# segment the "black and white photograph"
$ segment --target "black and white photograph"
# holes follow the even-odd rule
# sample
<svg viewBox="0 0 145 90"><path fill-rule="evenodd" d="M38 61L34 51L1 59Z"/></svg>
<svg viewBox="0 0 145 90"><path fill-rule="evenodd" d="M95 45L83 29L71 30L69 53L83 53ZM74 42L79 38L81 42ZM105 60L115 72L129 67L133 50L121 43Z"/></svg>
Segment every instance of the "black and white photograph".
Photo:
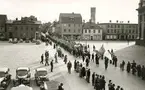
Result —
<svg viewBox="0 0 145 90"><path fill-rule="evenodd" d="M0 0L0 90L145 90L145 0Z"/></svg>

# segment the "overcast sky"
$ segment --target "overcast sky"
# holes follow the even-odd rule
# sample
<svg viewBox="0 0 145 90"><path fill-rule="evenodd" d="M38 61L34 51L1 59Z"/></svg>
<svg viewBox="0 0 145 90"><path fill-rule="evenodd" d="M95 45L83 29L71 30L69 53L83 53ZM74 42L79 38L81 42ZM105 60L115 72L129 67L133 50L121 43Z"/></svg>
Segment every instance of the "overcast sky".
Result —
<svg viewBox="0 0 145 90"><path fill-rule="evenodd" d="M116 22L116 20L127 22L129 20L133 23L137 23L138 18L138 14L136 10L138 7L139 0L0 0L1 5L0 6L0 14L7 14L8 19L14 20L17 16L20 20L21 17L33 15L43 22L53 21L58 19L60 13L72 13L72 12L76 13L80 13L85 21L89 21L90 17L90 7L96 7L96 22L109 22L109 20L112 20L112 22Z"/></svg>

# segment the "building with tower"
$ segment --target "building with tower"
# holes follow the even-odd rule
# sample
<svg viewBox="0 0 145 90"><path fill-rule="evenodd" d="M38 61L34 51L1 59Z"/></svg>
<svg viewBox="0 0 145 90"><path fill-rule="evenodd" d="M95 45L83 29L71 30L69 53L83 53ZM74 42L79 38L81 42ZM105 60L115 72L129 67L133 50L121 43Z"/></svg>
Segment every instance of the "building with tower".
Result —
<svg viewBox="0 0 145 90"><path fill-rule="evenodd" d="M140 0L139 4L139 8L137 9L138 13L138 37L136 41L137 46L138 45L142 45L145 46L145 0Z"/></svg>
<svg viewBox="0 0 145 90"><path fill-rule="evenodd" d="M93 23L97 22L95 20L96 11L96 8L95 7L91 7L91 22Z"/></svg>

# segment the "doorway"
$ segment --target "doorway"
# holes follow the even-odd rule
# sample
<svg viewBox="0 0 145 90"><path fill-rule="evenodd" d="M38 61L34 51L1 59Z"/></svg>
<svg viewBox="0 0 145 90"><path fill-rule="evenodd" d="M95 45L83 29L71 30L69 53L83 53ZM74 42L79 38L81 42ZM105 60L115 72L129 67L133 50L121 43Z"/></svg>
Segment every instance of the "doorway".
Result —
<svg viewBox="0 0 145 90"><path fill-rule="evenodd" d="M93 36L91 36L91 40L93 40Z"/></svg>

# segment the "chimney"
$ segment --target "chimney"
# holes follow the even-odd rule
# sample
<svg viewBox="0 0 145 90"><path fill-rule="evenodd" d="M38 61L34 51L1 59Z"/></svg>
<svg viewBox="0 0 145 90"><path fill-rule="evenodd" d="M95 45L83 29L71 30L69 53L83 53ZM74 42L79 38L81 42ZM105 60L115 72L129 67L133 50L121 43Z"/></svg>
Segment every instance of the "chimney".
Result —
<svg viewBox="0 0 145 90"><path fill-rule="evenodd" d="M16 22L18 19L19 18L16 18Z"/></svg>
<svg viewBox="0 0 145 90"><path fill-rule="evenodd" d="M111 23L113 21L110 20L109 22Z"/></svg>
<svg viewBox="0 0 145 90"><path fill-rule="evenodd" d="M118 23L118 19L116 22Z"/></svg>
<svg viewBox="0 0 145 90"><path fill-rule="evenodd" d="M74 14L74 12L71 13Z"/></svg>
<svg viewBox="0 0 145 90"><path fill-rule="evenodd" d="M99 22L96 23L99 24Z"/></svg>
<svg viewBox="0 0 145 90"><path fill-rule="evenodd" d="M130 23L130 21L127 22Z"/></svg>

